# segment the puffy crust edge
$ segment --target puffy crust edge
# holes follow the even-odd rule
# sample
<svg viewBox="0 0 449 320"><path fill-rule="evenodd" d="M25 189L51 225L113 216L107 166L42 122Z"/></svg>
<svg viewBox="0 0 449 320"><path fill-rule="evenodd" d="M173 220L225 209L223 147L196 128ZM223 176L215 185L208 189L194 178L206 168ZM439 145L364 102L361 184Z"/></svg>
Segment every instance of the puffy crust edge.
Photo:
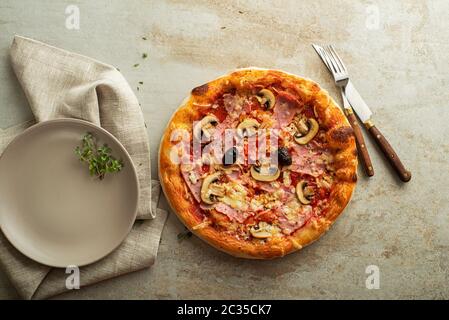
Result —
<svg viewBox="0 0 449 320"><path fill-rule="evenodd" d="M272 259L286 255L302 248L316 240L329 229L331 225L343 211L350 200L357 181L357 151L352 130L345 116L332 98L313 81L280 71L276 70L247 68L235 71L192 90L192 94L185 100L171 118L162 137L159 152L159 176L163 191L172 209L187 228L199 237L211 245L220 250L237 257L256 259ZM326 128L329 146L334 152L334 164L336 171L330 197L328 208L324 216L310 220L301 228L289 236L284 236L280 238L273 238L266 242L258 240L245 241L220 231L208 225L197 228L202 222L198 209L180 173L179 165L172 163L170 159L170 136L174 129L182 128L191 132L191 122L198 118L199 112L196 106L212 101L225 86L244 87L247 81L251 82L270 83L274 81L280 81L295 88L302 100L313 105L315 113L320 124Z"/></svg>

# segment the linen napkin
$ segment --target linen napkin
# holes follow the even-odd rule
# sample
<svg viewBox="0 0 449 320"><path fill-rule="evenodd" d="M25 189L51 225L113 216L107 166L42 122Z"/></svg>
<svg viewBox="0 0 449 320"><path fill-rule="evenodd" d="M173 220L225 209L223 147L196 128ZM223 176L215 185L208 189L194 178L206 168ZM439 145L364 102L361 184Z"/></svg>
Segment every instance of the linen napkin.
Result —
<svg viewBox="0 0 449 320"><path fill-rule="evenodd" d="M120 247L99 262L80 268L80 285L84 286L151 266L155 260L162 230L168 213L157 207L160 194L159 182L151 179L149 142L143 115L138 101L126 80L116 68L93 59L50 46L31 39L15 36L10 50L11 62L15 73L25 93L36 122L68 117L86 120L102 127L115 136L125 147L136 166L140 187L140 193L137 220L128 236ZM64 269L51 268L40 264L24 256L13 247L0 231L0 267L8 276L20 295L26 299L42 299L67 291L65 284L67 276ZM11 139L33 123L31 121L0 132L0 153Z"/></svg>

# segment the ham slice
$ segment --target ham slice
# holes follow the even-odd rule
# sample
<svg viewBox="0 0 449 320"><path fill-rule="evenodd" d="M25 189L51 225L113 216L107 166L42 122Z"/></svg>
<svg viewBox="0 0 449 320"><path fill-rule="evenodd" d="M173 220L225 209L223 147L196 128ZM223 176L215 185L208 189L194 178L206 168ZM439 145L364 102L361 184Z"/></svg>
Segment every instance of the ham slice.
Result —
<svg viewBox="0 0 449 320"><path fill-rule="evenodd" d="M243 108L243 112L247 114L250 114L253 108L253 104L249 101L248 101L244 104Z"/></svg>
<svg viewBox="0 0 449 320"><path fill-rule="evenodd" d="M221 202L218 202L214 207L217 211L226 215L230 220L234 220L240 223L243 223L249 214L238 211L226 204Z"/></svg>
<svg viewBox="0 0 449 320"><path fill-rule="evenodd" d="M283 191L281 195L280 200L284 203L286 203L295 199L296 198L295 189L291 187L281 186L283 187L281 187Z"/></svg>
<svg viewBox="0 0 449 320"><path fill-rule="evenodd" d="M221 139L223 138L223 134L226 129L231 129L235 127L236 125L236 120L229 116L227 116L222 122L218 124L216 128L212 137L212 140L216 140Z"/></svg>
<svg viewBox="0 0 449 320"><path fill-rule="evenodd" d="M181 171L183 178L196 201L199 203L201 202L201 198L200 194L201 194L202 179L200 179L201 173L201 168L197 166L181 165ZM197 182L194 184L190 178L190 175L195 175Z"/></svg>
<svg viewBox="0 0 449 320"><path fill-rule="evenodd" d="M227 176L231 181L240 182L241 172L239 171L233 171L229 173L228 172Z"/></svg>
<svg viewBox="0 0 449 320"><path fill-rule="evenodd" d="M223 95L223 100L224 106L227 112L231 117L236 118L243 112L244 112L244 108L247 104L247 101L245 97L228 93Z"/></svg>
<svg viewBox="0 0 449 320"><path fill-rule="evenodd" d="M209 204L201 203L200 206L201 209L204 210L210 210L214 208L214 205L213 204Z"/></svg>
<svg viewBox="0 0 449 320"><path fill-rule="evenodd" d="M276 188L271 185L271 183L267 182L257 182L257 187L261 190L265 191L269 193L272 193L277 190Z"/></svg>
<svg viewBox="0 0 449 320"><path fill-rule="evenodd" d="M284 234L289 235L300 228L305 225L307 221L311 218L313 214L312 207L310 206L302 206L300 211L298 213L294 218L295 219L288 219L284 214L280 214L279 219L278 217L279 225L279 226Z"/></svg>
<svg viewBox="0 0 449 320"><path fill-rule="evenodd" d="M301 106L296 98L290 94L286 92L280 91L278 94L274 108L274 118L276 122L275 128L283 128L289 125L293 120L296 114L301 110Z"/></svg>
<svg viewBox="0 0 449 320"><path fill-rule="evenodd" d="M311 175L315 177L319 176L325 172L326 165L324 161L323 156L324 151L317 149L310 149L305 146L299 145L294 145L293 148L292 157L293 163L290 167L291 171L299 173L307 174Z"/></svg>

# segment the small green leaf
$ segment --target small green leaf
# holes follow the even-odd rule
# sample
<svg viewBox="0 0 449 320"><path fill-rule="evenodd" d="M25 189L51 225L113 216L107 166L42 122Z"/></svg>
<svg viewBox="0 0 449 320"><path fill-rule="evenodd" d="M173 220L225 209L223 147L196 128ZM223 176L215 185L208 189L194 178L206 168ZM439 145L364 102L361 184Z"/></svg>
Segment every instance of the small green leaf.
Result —
<svg viewBox="0 0 449 320"><path fill-rule="evenodd" d="M104 178L106 173L112 173L119 172L123 168L123 164L121 160L116 160L111 154L112 150L106 143L102 146L98 147L97 146L96 140L91 133L86 133L82 140L82 147L78 146L75 149L75 153L78 157L81 162L86 162L88 165L89 172L91 176L96 176L100 181Z"/></svg>

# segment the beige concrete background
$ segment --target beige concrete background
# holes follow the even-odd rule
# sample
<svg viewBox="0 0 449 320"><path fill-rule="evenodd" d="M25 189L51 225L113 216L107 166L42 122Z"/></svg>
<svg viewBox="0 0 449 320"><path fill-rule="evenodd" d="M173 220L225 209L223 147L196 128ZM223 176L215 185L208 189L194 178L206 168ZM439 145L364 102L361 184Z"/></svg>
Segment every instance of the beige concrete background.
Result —
<svg viewBox="0 0 449 320"><path fill-rule="evenodd" d="M311 47L311 42L335 44L346 62L354 83L374 112L374 118L414 176L409 184L400 183L368 138L368 146L377 172L369 181L359 169L359 182L352 201L343 215L323 238L300 252L275 261L249 261L233 258L217 251L194 237L179 243L176 235L184 229L175 216L171 215L164 230L157 262L152 268L63 295L59 298L126 298L149 299L184 298L276 298L298 299L305 298L449 298L449 206L448 202L449 160L449 62L449 1L341 1L337 3L324 0L310 1L113 1L66 1L0 0L0 129L31 118L25 98L12 72L8 59L8 50L14 34L27 36L110 63L120 68L141 101L148 124L154 164L162 128L183 97L195 86L238 67L253 66L278 68L314 79L340 101L330 76ZM367 265L377 265L380 270L380 290L368 290L365 286ZM80 30L66 29L66 6L76 4L80 11ZM0 299L17 298L17 294L4 275L0 273Z"/></svg>

